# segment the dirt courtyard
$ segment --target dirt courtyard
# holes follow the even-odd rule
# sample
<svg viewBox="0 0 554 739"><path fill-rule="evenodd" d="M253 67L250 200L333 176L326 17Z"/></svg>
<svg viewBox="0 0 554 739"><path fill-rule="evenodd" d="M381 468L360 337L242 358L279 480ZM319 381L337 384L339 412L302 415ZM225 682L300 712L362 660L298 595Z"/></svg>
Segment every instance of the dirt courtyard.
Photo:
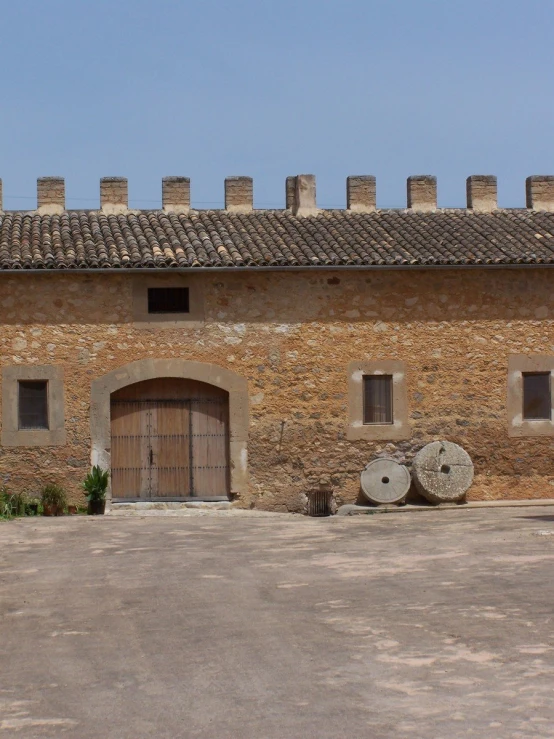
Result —
<svg viewBox="0 0 554 739"><path fill-rule="evenodd" d="M311 519L293 515L212 514L208 515L35 518L0 523L0 617L1 625L0 736L21 738L130 739L285 739L289 738L452 739L458 737L522 739L554 736L554 507L529 507L396 513L350 518Z"/></svg>

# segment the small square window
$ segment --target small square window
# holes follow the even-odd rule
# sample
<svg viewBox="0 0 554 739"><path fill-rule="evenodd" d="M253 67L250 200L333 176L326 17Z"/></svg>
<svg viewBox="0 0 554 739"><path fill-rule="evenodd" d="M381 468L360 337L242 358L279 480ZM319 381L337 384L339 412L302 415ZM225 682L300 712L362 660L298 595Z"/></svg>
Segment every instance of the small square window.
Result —
<svg viewBox="0 0 554 739"><path fill-rule="evenodd" d="M148 288L148 314L178 314L189 313L189 287L165 287L163 288Z"/></svg>
<svg viewBox="0 0 554 739"><path fill-rule="evenodd" d="M406 381L406 366L403 361L394 359L368 359L351 361L348 365L348 423L346 434L349 440L387 441L402 440L411 438Z"/></svg>
<svg viewBox="0 0 554 739"><path fill-rule="evenodd" d="M20 380L18 383L18 421L19 429L49 429L48 416L48 381L26 381Z"/></svg>
<svg viewBox="0 0 554 739"><path fill-rule="evenodd" d="M523 416L524 420L551 420L551 372L540 372L538 373L523 373Z"/></svg>
<svg viewBox="0 0 554 739"><path fill-rule="evenodd" d="M363 424L393 424L393 379L392 375L365 375L363 379Z"/></svg>

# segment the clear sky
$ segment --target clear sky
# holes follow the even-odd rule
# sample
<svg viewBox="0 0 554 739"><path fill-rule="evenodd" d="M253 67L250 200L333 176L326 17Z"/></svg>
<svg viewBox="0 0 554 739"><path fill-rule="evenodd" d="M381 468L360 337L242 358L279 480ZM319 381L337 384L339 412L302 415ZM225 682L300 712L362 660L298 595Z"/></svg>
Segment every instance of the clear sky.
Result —
<svg viewBox="0 0 554 739"><path fill-rule="evenodd" d="M344 207L347 174L376 174L378 207L405 207L405 178L411 174L437 174L440 206L464 206L466 177L470 174L497 174L500 206L524 206L524 178L530 174L554 174L554 0L1 0L0 172L4 185L4 208L34 209L37 176L64 175L68 208L98 208L100 176L128 176L131 206L159 207L163 175L190 175L193 206L221 207L225 175L253 175L256 207L284 207L284 184L287 174L316 173L319 204L323 207Z"/></svg>

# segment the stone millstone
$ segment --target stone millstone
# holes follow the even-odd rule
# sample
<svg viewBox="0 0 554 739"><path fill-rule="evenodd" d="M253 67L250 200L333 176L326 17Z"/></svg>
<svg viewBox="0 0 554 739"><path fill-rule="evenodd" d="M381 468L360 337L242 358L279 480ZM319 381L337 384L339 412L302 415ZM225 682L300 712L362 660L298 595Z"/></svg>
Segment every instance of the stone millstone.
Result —
<svg viewBox="0 0 554 739"><path fill-rule="evenodd" d="M445 441L436 441L427 445L418 452L413 461L412 472L416 488L420 494L433 503L456 502L462 499L472 483L474 471L471 459L467 452L457 444Z"/></svg>
<svg viewBox="0 0 554 739"><path fill-rule="evenodd" d="M361 488L366 498L376 504L397 503L403 500L407 494L411 483L410 473L406 467L391 459L376 459L368 464L361 474Z"/></svg>

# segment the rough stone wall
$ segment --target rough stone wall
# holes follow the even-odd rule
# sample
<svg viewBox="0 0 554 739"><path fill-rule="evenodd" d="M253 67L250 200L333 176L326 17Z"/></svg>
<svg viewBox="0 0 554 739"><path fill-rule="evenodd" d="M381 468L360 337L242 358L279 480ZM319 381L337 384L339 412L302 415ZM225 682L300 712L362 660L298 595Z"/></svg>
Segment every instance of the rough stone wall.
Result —
<svg viewBox="0 0 554 739"><path fill-rule="evenodd" d="M58 481L66 486L73 500L80 499L80 484L90 461L89 401L91 380L133 360L147 358L182 358L216 363L248 378L250 397L250 491L237 504L274 510L302 510L306 493L322 483L332 486L338 504L357 500L361 468L375 456L388 455L408 463L423 444L440 437L463 445L475 462L475 480L468 499L554 498L554 463L551 438L508 438L506 413L507 357L510 353L554 354L554 273L550 270L518 269L510 270L481 270L248 273L202 273L206 324L201 328L139 329L132 324L132 275L3 275L0 296L0 364L58 364L64 366L67 442L66 447L0 448L0 478L11 488L37 492L46 481ZM394 443L346 440L348 362L362 359L400 359L406 362L411 439Z"/></svg>

